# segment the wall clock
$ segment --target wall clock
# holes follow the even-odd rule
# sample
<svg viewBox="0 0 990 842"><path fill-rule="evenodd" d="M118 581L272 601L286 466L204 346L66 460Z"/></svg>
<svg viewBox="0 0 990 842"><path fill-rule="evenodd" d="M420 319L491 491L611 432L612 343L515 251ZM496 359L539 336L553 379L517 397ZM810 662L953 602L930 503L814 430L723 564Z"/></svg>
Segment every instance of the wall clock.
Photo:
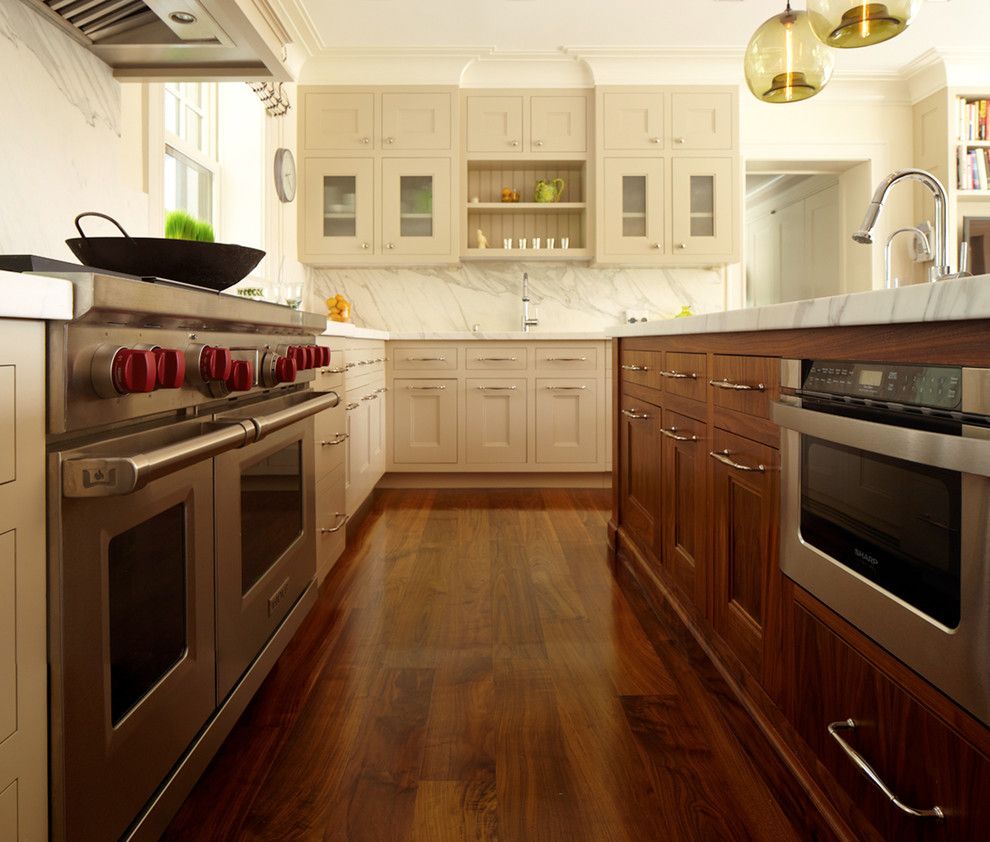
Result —
<svg viewBox="0 0 990 842"><path fill-rule="evenodd" d="M295 160L290 149L280 148L275 152L274 165L275 187L279 200L284 203L292 202L295 197L297 184Z"/></svg>

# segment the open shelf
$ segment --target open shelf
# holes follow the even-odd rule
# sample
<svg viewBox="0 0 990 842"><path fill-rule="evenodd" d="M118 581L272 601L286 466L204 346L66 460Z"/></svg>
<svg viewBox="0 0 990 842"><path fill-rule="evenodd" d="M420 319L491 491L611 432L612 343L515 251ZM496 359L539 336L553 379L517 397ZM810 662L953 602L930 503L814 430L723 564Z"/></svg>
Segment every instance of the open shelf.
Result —
<svg viewBox="0 0 990 842"><path fill-rule="evenodd" d="M957 189L956 194L957 198L962 199L986 199L990 198L990 190Z"/></svg>
<svg viewBox="0 0 990 842"><path fill-rule="evenodd" d="M588 261L591 257L590 250L582 248L556 249L512 249L492 248L484 249L470 248L460 256L463 261L518 261L525 262L548 261Z"/></svg>
<svg viewBox="0 0 990 842"><path fill-rule="evenodd" d="M467 202L467 211L508 212L563 212L579 210L584 210L588 205L584 202L563 202L547 203L525 202Z"/></svg>

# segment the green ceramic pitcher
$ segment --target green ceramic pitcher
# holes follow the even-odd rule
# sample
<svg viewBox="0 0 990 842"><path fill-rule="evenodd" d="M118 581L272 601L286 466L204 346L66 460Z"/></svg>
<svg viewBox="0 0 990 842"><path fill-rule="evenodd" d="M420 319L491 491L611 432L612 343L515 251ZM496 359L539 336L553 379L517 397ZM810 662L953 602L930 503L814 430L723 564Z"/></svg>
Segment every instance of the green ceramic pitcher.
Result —
<svg viewBox="0 0 990 842"><path fill-rule="evenodd" d="M535 202L540 203L550 203L560 201L565 188L565 181L559 177L548 181L541 179L536 182L534 193Z"/></svg>

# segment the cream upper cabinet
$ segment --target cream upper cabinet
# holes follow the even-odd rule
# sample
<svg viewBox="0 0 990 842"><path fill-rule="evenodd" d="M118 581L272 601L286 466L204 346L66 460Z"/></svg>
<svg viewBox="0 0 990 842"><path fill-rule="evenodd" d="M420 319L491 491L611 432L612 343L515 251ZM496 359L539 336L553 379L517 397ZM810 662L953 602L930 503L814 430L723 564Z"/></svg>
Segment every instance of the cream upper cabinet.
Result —
<svg viewBox="0 0 990 842"><path fill-rule="evenodd" d="M729 150L735 146L735 97L729 92L676 92L670 94L671 126L671 147L674 151L683 150Z"/></svg>
<svg viewBox="0 0 990 842"><path fill-rule="evenodd" d="M382 247L385 253L400 257L408 255L444 255L450 252L452 244L450 162L447 158L385 158L382 162Z"/></svg>
<svg viewBox="0 0 990 842"><path fill-rule="evenodd" d="M523 152L523 123L524 97L520 95L499 96L473 94L466 96L466 115L467 129L466 140L467 152L482 153L519 154Z"/></svg>
<svg viewBox="0 0 990 842"><path fill-rule="evenodd" d="M452 146L452 95L446 92L430 92L418 93L404 92L394 93L384 92L381 97L381 147L384 151L421 150L450 150Z"/></svg>
<svg viewBox="0 0 990 842"><path fill-rule="evenodd" d="M394 380L391 392L393 411L393 459L397 464L457 463L458 459L458 381L448 379Z"/></svg>
<svg viewBox="0 0 990 842"><path fill-rule="evenodd" d="M602 130L604 151L634 151L659 150L664 148L664 95L659 92L624 92L610 91L602 95Z"/></svg>
<svg viewBox="0 0 990 842"><path fill-rule="evenodd" d="M375 160L370 158L308 158L305 163L305 175L302 200L305 206L303 237L305 255L348 256L363 256L375 252L374 222L375 218L375 186L374 182Z"/></svg>
<svg viewBox="0 0 990 842"><path fill-rule="evenodd" d="M735 191L733 186L734 164L732 158L705 158L686 157L673 159L671 192L672 216L672 254L681 255L715 257L732 255L735 249Z"/></svg>
<svg viewBox="0 0 990 842"><path fill-rule="evenodd" d="M599 410L598 381L594 379L559 379L541 379L536 381L536 462L543 464L565 463L573 464L598 462L598 416Z"/></svg>
<svg viewBox="0 0 990 842"><path fill-rule="evenodd" d="M307 152L316 151L368 150L375 146L375 96L370 91L361 93L308 91L303 94L303 120L302 135L303 147Z"/></svg>
<svg viewBox="0 0 990 842"><path fill-rule="evenodd" d="M664 253L664 227L663 212L665 197L663 172L664 160L660 158L605 158L603 167L604 193L602 204L602 224L601 229L602 247L600 257L658 257Z"/></svg>
<svg viewBox="0 0 990 842"><path fill-rule="evenodd" d="M465 380L465 430L466 440L465 455L467 464L524 464L527 460L527 380L522 379L482 378Z"/></svg>
<svg viewBox="0 0 990 842"><path fill-rule="evenodd" d="M530 152L566 152L573 153L587 151L587 120L588 98L583 95L555 95L551 96L533 95L530 101Z"/></svg>

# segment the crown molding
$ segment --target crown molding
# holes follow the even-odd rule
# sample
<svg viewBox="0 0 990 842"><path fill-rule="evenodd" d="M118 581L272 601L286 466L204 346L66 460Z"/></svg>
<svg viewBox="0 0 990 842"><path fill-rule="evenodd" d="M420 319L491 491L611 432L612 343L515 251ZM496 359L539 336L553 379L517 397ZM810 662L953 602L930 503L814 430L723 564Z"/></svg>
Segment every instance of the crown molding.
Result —
<svg viewBox="0 0 990 842"><path fill-rule="evenodd" d="M266 0L267 4L278 17L285 29L291 37L292 41L303 53L299 70L309 57L324 50L326 46L323 38L301 0Z"/></svg>

